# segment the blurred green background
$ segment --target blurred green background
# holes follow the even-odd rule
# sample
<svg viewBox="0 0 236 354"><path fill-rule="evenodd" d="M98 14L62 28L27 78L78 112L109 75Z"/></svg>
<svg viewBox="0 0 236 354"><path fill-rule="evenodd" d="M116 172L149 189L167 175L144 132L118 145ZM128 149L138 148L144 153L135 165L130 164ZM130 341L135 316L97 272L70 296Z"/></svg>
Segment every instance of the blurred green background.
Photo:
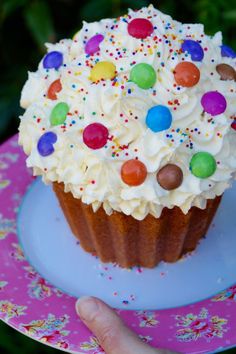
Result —
<svg viewBox="0 0 236 354"><path fill-rule="evenodd" d="M21 89L27 78L27 71L35 71L40 60L45 52L44 43L48 41L55 42L62 38L72 37L74 33L80 29L83 20L90 22L106 17L115 17L126 12L128 7L135 9L148 5L151 1L140 0L20 0L0 0L0 66L1 70L0 83L0 143L17 131L18 117L21 113L19 102ZM236 49L236 0L161 0L157 1L152 0L153 5L162 11L167 13L179 21L192 23L199 22L204 23L206 33L213 34L219 30L223 31L224 42ZM57 353L57 351L37 343L27 338L0 322L0 354L6 354L10 353L29 354ZM230 353L236 352L236 348L227 352Z"/></svg>

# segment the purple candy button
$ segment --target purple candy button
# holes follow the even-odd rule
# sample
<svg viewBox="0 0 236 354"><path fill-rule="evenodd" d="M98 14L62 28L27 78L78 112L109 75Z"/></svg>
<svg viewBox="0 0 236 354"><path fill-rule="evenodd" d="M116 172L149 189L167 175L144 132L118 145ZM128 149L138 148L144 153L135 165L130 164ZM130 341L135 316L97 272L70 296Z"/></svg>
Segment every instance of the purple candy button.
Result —
<svg viewBox="0 0 236 354"><path fill-rule="evenodd" d="M40 138L38 142L37 147L39 154L44 157L47 156L51 155L54 151L54 149L53 144L56 143L57 139L57 135L53 132L45 132Z"/></svg>
<svg viewBox="0 0 236 354"><path fill-rule="evenodd" d="M226 110L227 103L225 97L220 93L216 91L211 91L206 93L202 96L201 103L204 110L206 112L214 116L221 114Z"/></svg>
<svg viewBox="0 0 236 354"><path fill-rule="evenodd" d="M86 54L91 55L95 53L100 50L99 46L102 41L103 41L104 37L102 34L99 34L95 35L88 40L85 46L85 50Z"/></svg>
<svg viewBox="0 0 236 354"><path fill-rule="evenodd" d="M63 54L61 52L55 51L51 51L53 52L50 52L44 57L43 62L43 66L45 69L49 69L53 68L57 69L62 65L63 61Z"/></svg>
<svg viewBox="0 0 236 354"><path fill-rule="evenodd" d="M201 46L197 41L191 40L184 40L184 41L181 46L181 48L183 52L187 52L191 55L191 59L194 61L202 61L202 60L204 56L204 52Z"/></svg>

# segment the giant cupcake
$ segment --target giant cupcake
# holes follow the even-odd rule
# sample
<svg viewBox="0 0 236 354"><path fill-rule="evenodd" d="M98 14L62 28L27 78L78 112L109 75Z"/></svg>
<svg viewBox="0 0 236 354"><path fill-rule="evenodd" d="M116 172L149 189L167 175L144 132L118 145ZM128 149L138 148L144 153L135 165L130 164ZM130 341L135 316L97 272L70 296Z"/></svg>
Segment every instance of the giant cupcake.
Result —
<svg viewBox="0 0 236 354"><path fill-rule="evenodd" d="M65 39L55 44L47 44L47 53L42 59L36 72L30 73L22 92L21 105L25 110L19 126L19 142L27 155L27 166L33 169L34 175L40 175L46 184L52 184L68 223L84 250L96 254L104 262L115 262L124 268L134 266L155 267L160 261L175 262L184 254L195 249L200 239L205 235L225 190L231 186L236 173L236 53L229 47L222 44L222 36L220 32L211 37L205 34L202 24L182 24L150 6L137 11L129 10L128 14L115 19L106 19L92 23L84 22L81 30L71 39Z"/></svg>

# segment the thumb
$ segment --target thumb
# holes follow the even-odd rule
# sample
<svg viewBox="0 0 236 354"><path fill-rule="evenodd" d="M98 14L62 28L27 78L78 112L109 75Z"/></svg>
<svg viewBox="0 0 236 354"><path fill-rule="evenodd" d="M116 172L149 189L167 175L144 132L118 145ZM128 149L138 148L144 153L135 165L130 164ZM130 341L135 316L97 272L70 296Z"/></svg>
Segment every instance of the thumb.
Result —
<svg viewBox="0 0 236 354"><path fill-rule="evenodd" d="M94 334L97 338L102 348L105 350L106 354L156 354L171 353L166 351L157 350L143 343L137 335L124 325L123 321L118 316L111 308L102 301L94 297L81 297L76 304L76 310L81 319L85 324Z"/></svg>

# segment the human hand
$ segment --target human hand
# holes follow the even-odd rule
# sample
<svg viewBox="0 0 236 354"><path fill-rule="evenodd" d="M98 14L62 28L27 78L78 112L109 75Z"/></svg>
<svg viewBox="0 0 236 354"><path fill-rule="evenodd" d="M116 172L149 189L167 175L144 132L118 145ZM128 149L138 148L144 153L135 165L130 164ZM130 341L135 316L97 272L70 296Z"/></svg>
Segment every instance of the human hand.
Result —
<svg viewBox="0 0 236 354"><path fill-rule="evenodd" d="M84 323L94 334L98 339L101 346L104 350L106 354L173 354L175 353L165 350L155 349L146 344L133 332L129 329L112 309L102 301L94 297L81 297L76 303L76 310L81 319Z"/></svg>

